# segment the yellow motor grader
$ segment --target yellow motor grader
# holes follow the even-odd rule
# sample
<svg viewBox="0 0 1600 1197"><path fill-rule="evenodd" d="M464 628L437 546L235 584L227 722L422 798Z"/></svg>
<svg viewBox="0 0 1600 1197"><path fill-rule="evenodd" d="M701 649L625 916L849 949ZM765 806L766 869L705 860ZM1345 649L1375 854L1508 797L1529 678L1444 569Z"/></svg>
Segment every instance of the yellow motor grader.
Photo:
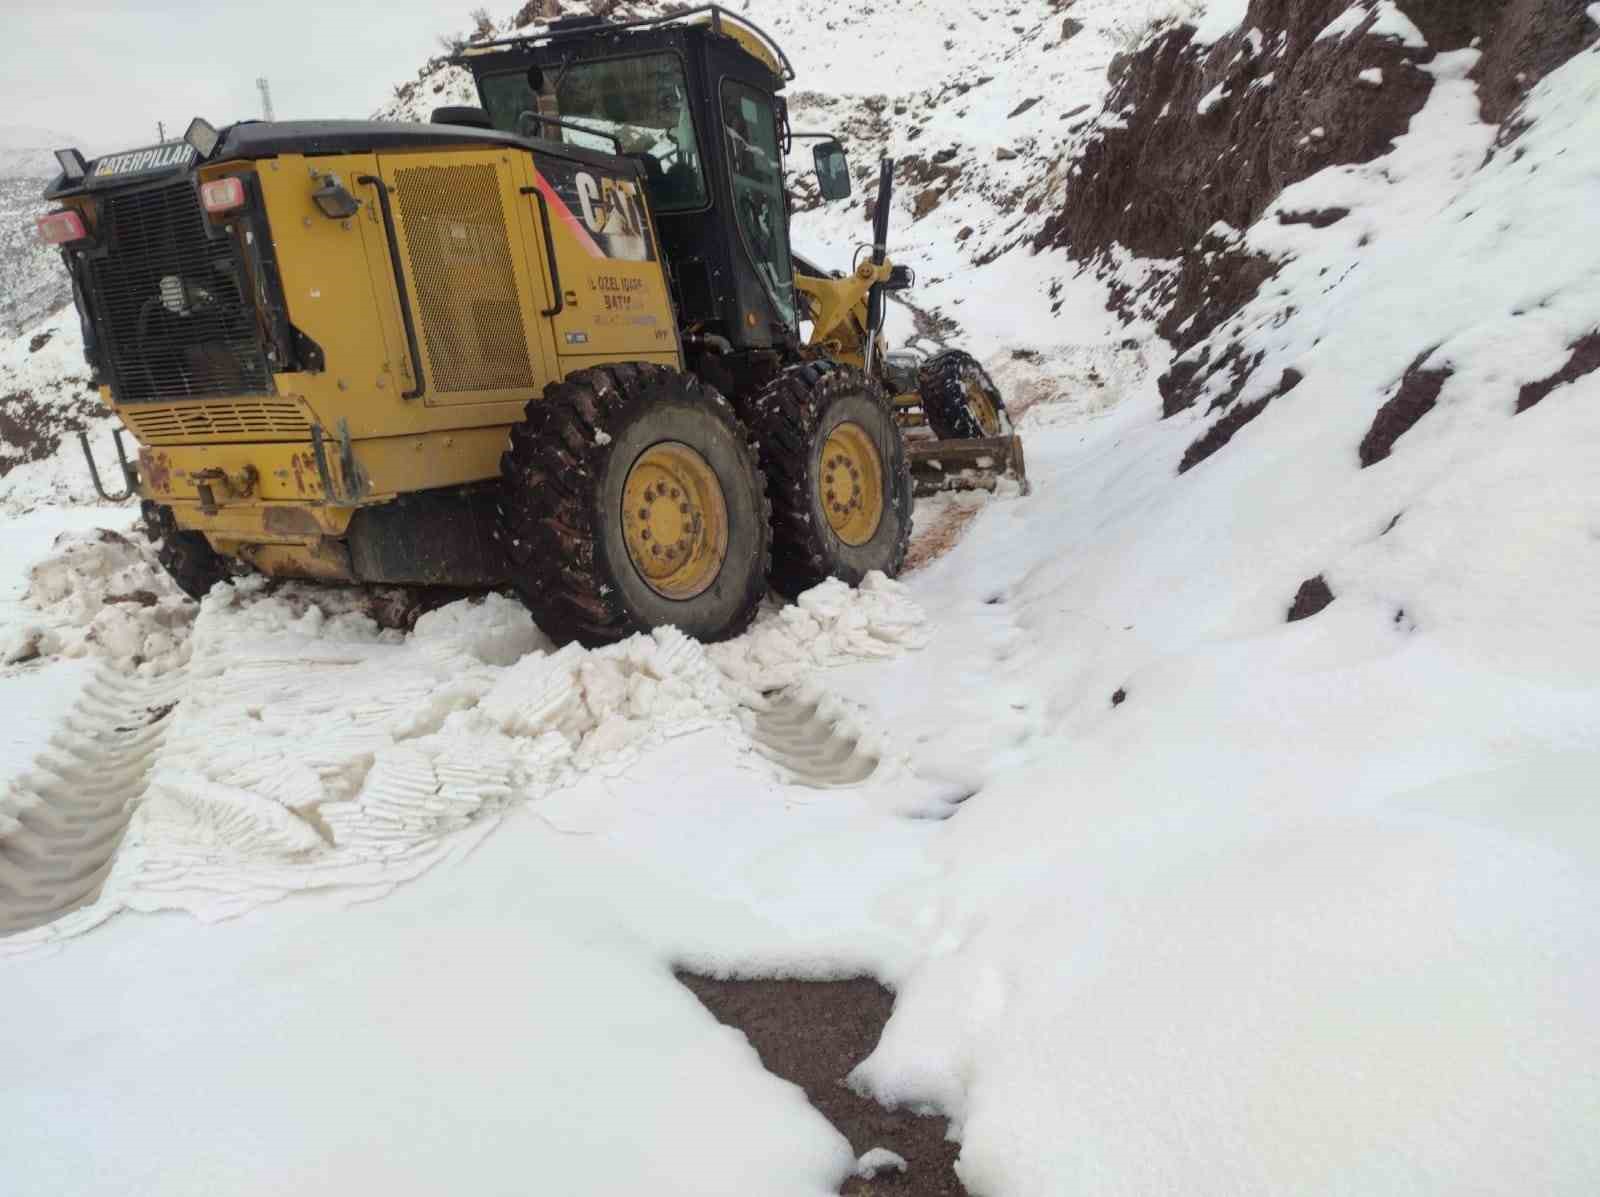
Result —
<svg viewBox="0 0 1600 1197"><path fill-rule="evenodd" d="M893 164L883 164L873 246L847 276L801 264L791 252L783 157L793 143L781 90L794 75L781 50L751 23L713 6L641 22L574 18L464 51L482 107L440 109L428 125L378 122L243 122L220 131L196 118L181 141L93 160L64 149L40 234L61 247L101 395L138 444L134 463L116 449L164 566L194 596L244 566L275 576L419 586L515 587L548 634L594 645L666 623L707 641L743 631L770 587L789 597L827 578L899 571L912 528L912 461L978 482L1021 463L998 394L970 357L946 354L922 362L883 352L884 294L910 281L884 251ZM850 172L837 139L820 138L813 155L824 196L848 195ZM919 421L965 441L909 446L900 424Z"/></svg>

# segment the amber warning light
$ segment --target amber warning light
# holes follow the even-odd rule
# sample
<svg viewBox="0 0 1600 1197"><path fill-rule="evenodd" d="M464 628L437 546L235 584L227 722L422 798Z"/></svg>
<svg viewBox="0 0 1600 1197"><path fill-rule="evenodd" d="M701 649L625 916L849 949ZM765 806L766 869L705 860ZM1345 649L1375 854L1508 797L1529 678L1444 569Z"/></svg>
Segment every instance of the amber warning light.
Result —
<svg viewBox="0 0 1600 1197"><path fill-rule="evenodd" d="M77 211L65 210L50 213L37 218L36 225L39 236L45 242L51 244L64 244L84 239L87 235L82 217Z"/></svg>

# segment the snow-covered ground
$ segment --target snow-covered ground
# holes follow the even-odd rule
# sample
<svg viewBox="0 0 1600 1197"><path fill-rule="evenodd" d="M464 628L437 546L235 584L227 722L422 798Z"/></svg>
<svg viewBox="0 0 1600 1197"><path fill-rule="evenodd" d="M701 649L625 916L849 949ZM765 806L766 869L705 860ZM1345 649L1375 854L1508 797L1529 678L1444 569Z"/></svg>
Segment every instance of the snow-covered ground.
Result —
<svg viewBox="0 0 1600 1197"><path fill-rule="evenodd" d="M1066 44L1054 3L887 2L830 22L774 3L751 6L795 56L802 86L836 96L837 123L926 155L959 141L967 169L917 221L918 187L901 190L895 244L924 277L916 302L942 311L1030 408L1022 420L1034 490L1028 499L981 501L959 544L895 585L821 590L729 645L704 648L666 631L599 652L555 648L505 599L444 607L407 635L380 631L344 592L242 585L184 605L129 542L89 532L126 529L130 510L47 507L57 466L42 461L0 530L0 645L35 631L39 655L3 668L0 881L41 893L52 883L18 845L53 800L91 806L66 871L107 877L101 898L58 921L0 939L1 1191L27 1194L280 1192L831 1193L856 1165L840 1135L672 978L675 966L726 975L878 976L897 993L882 1043L851 1080L882 1099L947 1113L972 1194L1590 1194L1600 1189L1600 614L1600 372L1560 385L1519 413L1521 387L1555 374L1600 313L1600 52L1586 51L1537 86L1514 144L1478 121L1468 52L1437 57L1429 102L1389 155L1297 184L1276 208L1350 210L1325 229L1265 219L1240 235L1283 268L1219 334L1266 355L1240 406L1269 396L1286 368L1304 377L1181 476L1184 452L1216 417L1203 402L1164 421L1154 380L1169 354L1148 330L1107 316L1101 284L1019 243L1045 215L1006 207L1013 187L1059 197L1041 165L1070 149L1075 107L1093 121L1127 8L1079 0ZM776 702L815 709L867 778L810 777L765 734ZM1361 440L1428 345L1427 369L1449 370L1433 407L1366 469ZM841 265L867 230L860 208L801 216L802 248ZM880 107L858 80L887 43L903 63ZM1312 618L1285 622L1300 584L1321 575L1335 597Z"/></svg>

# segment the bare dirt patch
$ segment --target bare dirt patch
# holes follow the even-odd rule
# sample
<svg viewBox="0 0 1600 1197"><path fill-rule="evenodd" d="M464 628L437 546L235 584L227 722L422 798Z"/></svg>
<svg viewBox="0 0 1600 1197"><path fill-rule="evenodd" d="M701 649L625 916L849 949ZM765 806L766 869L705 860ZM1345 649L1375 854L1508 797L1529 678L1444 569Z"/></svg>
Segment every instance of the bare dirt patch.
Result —
<svg viewBox="0 0 1600 1197"><path fill-rule="evenodd" d="M969 526L982 508L981 504L962 504L947 502L939 507L930 502L922 505L918 521L903 570L908 573L930 564L944 555L960 542Z"/></svg>
<svg viewBox="0 0 1600 1197"><path fill-rule="evenodd" d="M960 1145L946 1140L947 1119L884 1107L846 1087L845 1077L874 1050L894 1005L891 993L869 977L833 982L778 980L720 980L680 971L677 976L722 1023L743 1031L768 1071L801 1087L814 1107L846 1137L857 1157L877 1146L899 1154L909 1165L905 1174L887 1173L870 1180L850 1178L840 1192L857 1197L887 1197L904 1194L919 1197L959 1197L966 1192L953 1171Z"/></svg>
<svg viewBox="0 0 1600 1197"><path fill-rule="evenodd" d="M1423 369L1423 363L1434 353L1435 345L1417 356L1405 372L1394 396L1379 409L1359 448L1362 469L1373 465L1389 456L1397 439L1408 431L1434 407L1444 384L1452 372L1447 368Z"/></svg>
<svg viewBox="0 0 1600 1197"><path fill-rule="evenodd" d="M1570 355L1568 360L1559 371L1545 378L1525 385L1521 388L1515 410L1520 413L1539 403L1559 386L1575 381L1600 368L1600 329L1582 337L1569 347Z"/></svg>
<svg viewBox="0 0 1600 1197"><path fill-rule="evenodd" d="M1287 622L1296 622L1310 617L1320 612L1333 602L1335 596L1326 581L1320 574L1303 582L1298 589L1292 604L1287 613Z"/></svg>
<svg viewBox="0 0 1600 1197"><path fill-rule="evenodd" d="M89 419L106 415L105 410L93 396L59 389L51 399L42 399L30 390L21 390L0 396L0 479L20 464L43 460L55 454L65 436L87 428Z"/></svg>
<svg viewBox="0 0 1600 1197"><path fill-rule="evenodd" d="M1273 393L1235 408L1227 413L1186 449L1178 468L1180 475L1225 446L1240 429L1260 415L1270 402L1290 392L1303 380L1304 374L1290 367L1284 371L1278 387ZM1212 404L1212 410L1232 402L1261 358L1259 354L1253 361L1246 362L1240 357L1241 369L1236 369L1232 391ZM1230 355L1238 351L1236 344L1230 350Z"/></svg>

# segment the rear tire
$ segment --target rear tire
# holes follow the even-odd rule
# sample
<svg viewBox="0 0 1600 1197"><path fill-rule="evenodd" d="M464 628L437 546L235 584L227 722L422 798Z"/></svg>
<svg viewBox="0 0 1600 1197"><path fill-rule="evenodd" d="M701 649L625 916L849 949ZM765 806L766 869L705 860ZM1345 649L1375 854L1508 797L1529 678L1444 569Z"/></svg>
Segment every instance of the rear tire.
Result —
<svg viewBox="0 0 1600 1197"><path fill-rule="evenodd" d="M1002 397L986 370L972 355L961 350L949 350L931 357L918 372L918 390L928 425L941 440L959 440L1007 436L1013 431Z"/></svg>
<svg viewBox="0 0 1600 1197"><path fill-rule="evenodd" d="M499 530L512 584L547 635L596 647L657 626L672 625L703 642L726 639L747 629L766 594L771 535L764 480L748 435L722 395L691 376L651 364L619 364L576 372L528 404L503 456Z"/></svg>
<svg viewBox="0 0 1600 1197"><path fill-rule="evenodd" d="M894 577L904 564L912 527L912 482L904 443L891 408L878 389L860 371L823 359L789 367L748 402L744 416L758 440L773 518L772 588L791 598L833 576L855 586L873 569Z"/></svg>
<svg viewBox="0 0 1600 1197"><path fill-rule="evenodd" d="M158 561L181 591L194 600L202 599L218 581L224 580L231 575L228 559L214 551L202 533L180 529L170 507L145 500L141 504L144 528L147 536L155 546Z"/></svg>

